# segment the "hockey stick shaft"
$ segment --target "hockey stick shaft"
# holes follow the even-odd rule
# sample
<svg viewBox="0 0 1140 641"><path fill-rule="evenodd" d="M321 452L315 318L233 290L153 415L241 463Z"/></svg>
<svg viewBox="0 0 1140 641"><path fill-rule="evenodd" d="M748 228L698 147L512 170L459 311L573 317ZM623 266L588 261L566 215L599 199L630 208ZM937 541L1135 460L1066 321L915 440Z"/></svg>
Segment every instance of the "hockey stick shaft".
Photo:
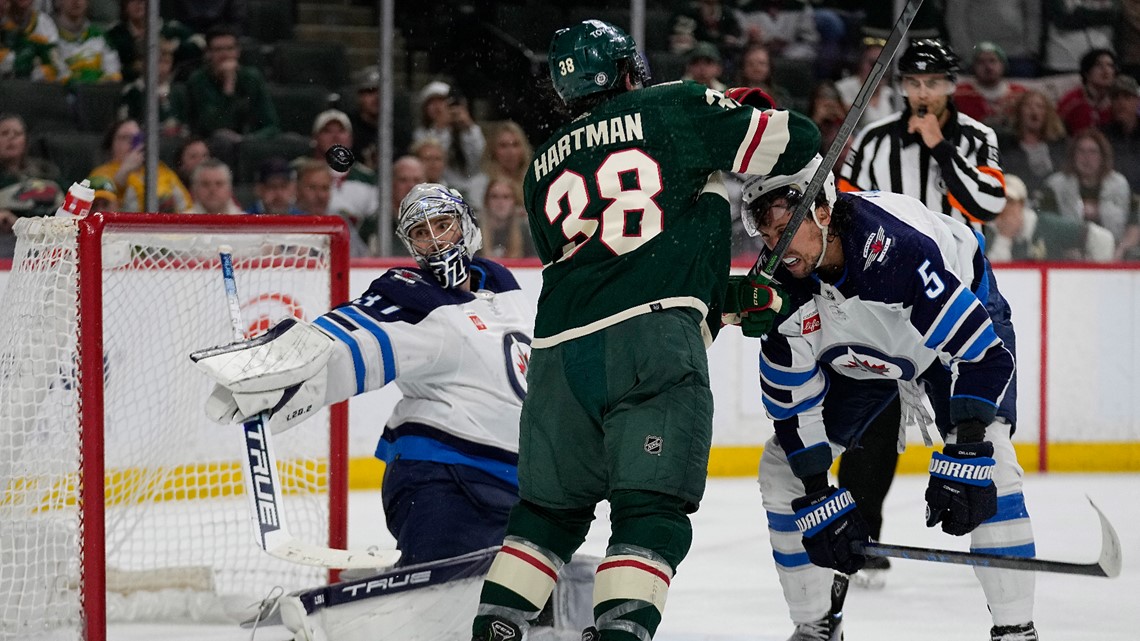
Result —
<svg viewBox="0 0 1140 641"><path fill-rule="evenodd" d="M1098 507L1089 500L1098 515L1101 527L1102 543L1100 557L1094 563L1077 563L986 553L956 551L878 543L853 542L851 547L854 552L868 555L982 567L1115 578L1120 575L1122 563L1120 543L1113 527Z"/></svg>
<svg viewBox="0 0 1140 641"><path fill-rule="evenodd" d="M300 564L339 569L360 568L376 568L394 564L401 554L395 550L375 550L356 552L323 547L303 542L293 537L287 529L283 507L281 485L271 431L267 429L269 413L264 412L243 424L244 452L241 461L255 538L262 549L271 555ZM233 267L232 250L227 246L220 246L219 252L230 320L235 342L243 340L245 336Z"/></svg>
<svg viewBox="0 0 1140 641"><path fill-rule="evenodd" d="M833 169L848 139L854 131L871 98L890 65L923 1L921 0L908 0L875 62L868 76L863 83L822 162L795 208L775 247L764 262L762 253L757 259L749 273L750 278L758 274L771 281L777 267L783 259L796 232L805 219L814 209L814 202L828 175Z"/></svg>

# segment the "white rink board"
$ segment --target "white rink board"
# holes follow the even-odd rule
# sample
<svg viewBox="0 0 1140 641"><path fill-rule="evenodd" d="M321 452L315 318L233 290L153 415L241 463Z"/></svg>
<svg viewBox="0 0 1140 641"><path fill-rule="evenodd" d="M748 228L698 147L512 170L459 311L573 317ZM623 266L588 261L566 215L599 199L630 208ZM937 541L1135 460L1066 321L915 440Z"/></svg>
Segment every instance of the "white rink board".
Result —
<svg viewBox="0 0 1140 641"><path fill-rule="evenodd" d="M1140 376L1140 269L1133 270L1049 268L1048 400L1049 442L1140 442L1140 403L1136 383ZM758 395L757 371L758 343L742 337L735 328L725 328L710 351L710 373L716 405L714 420L714 446L761 445L771 433L771 423L764 415ZM1038 439L1041 365L1041 271L1036 269L996 268L1000 288L1012 306L1018 337L1019 385L1018 395L1019 427L1015 441L1032 442ZM400 391L394 386L351 400L350 454L355 457L370 456ZM353 296L360 294L384 268L352 268L349 288ZM524 290L537 299L542 277L538 268L517 268L513 270ZM0 271L0 291L7 284L8 272ZM307 319L315 313L305 304ZM911 442L919 442L919 434L912 434Z"/></svg>

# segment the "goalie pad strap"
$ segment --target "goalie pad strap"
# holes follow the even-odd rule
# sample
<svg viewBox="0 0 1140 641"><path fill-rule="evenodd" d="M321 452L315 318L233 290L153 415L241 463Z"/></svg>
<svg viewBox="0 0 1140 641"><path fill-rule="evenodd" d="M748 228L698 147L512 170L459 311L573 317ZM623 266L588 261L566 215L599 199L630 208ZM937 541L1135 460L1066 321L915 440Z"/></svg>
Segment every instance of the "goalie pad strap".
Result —
<svg viewBox="0 0 1140 641"><path fill-rule="evenodd" d="M507 539L497 555L487 575L487 581L498 584L519 595L534 607L535 612L542 609L554 588L558 574L557 565L533 548L515 540Z"/></svg>
<svg viewBox="0 0 1140 641"><path fill-rule="evenodd" d="M663 612L673 572L667 564L632 555L607 556L599 566L595 577L594 600L596 605L613 600L634 600L652 604L659 612Z"/></svg>

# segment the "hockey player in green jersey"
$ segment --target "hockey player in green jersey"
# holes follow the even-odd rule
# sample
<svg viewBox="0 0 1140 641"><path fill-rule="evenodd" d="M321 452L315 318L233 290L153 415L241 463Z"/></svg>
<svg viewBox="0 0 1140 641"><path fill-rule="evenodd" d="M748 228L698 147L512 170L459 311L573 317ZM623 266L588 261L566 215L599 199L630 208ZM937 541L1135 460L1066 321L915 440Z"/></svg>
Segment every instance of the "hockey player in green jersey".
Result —
<svg viewBox="0 0 1140 641"><path fill-rule="evenodd" d="M606 22L589 20L555 33L548 57L554 87L574 118L539 148L525 178L525 201L535 246L545 267L519 436L520 501L511 513L505 541L484 583L472 635L479 641L518 640L549 598L559 571L585 539L598 501L609 500L612 536L595 578L594 611L597 638L607 641L647 641L658 629L672 576L691 545L690 515L697 509L705 487L713 410L705 350L720 327L721 314L759 310L769 289L740 283L727 293L731 230L728 200L718 170L757 174L789 172L804 165L819 148L819 131L809 119L791 112L743 106L739 103L772 105L763 93L752 89L729 90L726 95L689 81L642 88L648 73L631 37Z"/></svg>

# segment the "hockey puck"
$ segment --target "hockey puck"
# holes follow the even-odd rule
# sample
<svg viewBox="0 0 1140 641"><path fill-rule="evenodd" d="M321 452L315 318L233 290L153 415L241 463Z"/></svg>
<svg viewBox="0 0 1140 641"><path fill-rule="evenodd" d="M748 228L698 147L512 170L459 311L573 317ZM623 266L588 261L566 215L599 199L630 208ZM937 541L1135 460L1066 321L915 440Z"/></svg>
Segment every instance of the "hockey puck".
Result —
<svg viewBox="0 0 1140 641"><path fill-rule="evenodd" d="M346 172L351 168L355 161L352 151L343 145L332 145L325 153L325 158L329 167L338 172Z"/></svg>

